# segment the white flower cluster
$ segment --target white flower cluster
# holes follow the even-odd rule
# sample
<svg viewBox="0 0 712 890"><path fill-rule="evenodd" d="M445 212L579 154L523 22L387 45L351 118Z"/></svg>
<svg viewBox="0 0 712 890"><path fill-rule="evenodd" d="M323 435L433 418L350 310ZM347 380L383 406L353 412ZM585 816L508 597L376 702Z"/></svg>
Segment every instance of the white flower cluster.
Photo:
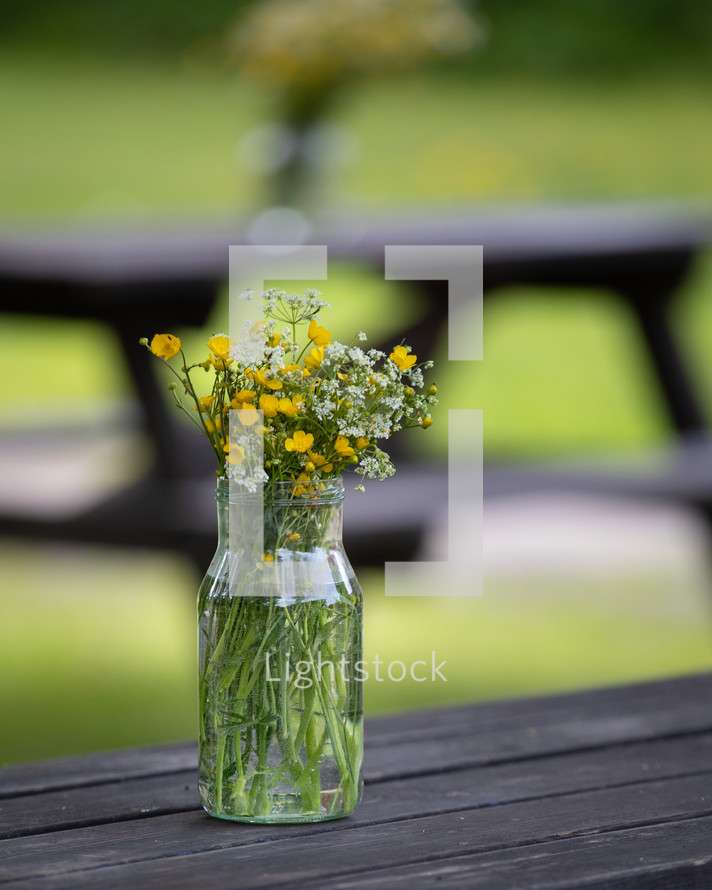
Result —
<svg viewBox="0 0 712 890"><path fill-rule="evenodd" d="M322 299L322 293L314 289L307 289L304 294L289 294L274 287L263 294L265 316L284 321L290 324L296 324L312 318L318 318L318 314L322 308L331 308L329 303Z"/></svg>
<svg viewBox="0 0 712 890"><path fill-rule="evenodd" d="M243 324L240 334L240 338L237 343L231 343L229 354L231 359L246 367L258 366L263 363L265 355L265 338L263 328L258 324L254 324L248 319Z"/></svg>
<svg viewBox="0 0 712 890"><path fill-rule="evenodd" d="M360 469L363 475L371 479L377 479L381 481L390 476L394 475L395 469L388 455L384 452L380 450L376 450L372 455L365 456L361 461Z"/></svg>

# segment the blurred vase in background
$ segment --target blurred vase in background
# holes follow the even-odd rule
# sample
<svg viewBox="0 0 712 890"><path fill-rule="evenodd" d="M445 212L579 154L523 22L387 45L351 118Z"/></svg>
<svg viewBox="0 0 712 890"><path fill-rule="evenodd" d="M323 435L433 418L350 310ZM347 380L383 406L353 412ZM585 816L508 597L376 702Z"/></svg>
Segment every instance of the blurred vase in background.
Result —
<svg viewBox="0 0 712 890"><path fill-rule="evenodd" d="M457 0L267 0L250 7L227 35L226 44L229 61L240 74L271 94L272 124L250 132L241 142L240 153L250 168L266 176L266 206L298 207L307 212L328 205L327 180L330 172L345 168L358 152L358 143L349 132L329 122L329 117L346 92L361 81L419 67L468 52L479 43L480 31L470 14Z"/></svg>

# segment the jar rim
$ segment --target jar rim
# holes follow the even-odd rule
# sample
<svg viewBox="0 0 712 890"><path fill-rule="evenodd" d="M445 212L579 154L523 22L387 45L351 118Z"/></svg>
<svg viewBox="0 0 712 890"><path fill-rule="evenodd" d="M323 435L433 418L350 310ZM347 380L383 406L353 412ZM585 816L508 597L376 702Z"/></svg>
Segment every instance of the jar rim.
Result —
<svg viewBox="0 0 712 890"><path fill-rule="evenodd" d="M309 481L287 480L270 480L264 484L263 492L264 502L272 504L287 504L292 506L335 503L344 501L344 485L342 476ZM226 477L219 477L217 481L216 498L219 502L235 503L260 500L260 492L250 492L230 483Z"/></svg>

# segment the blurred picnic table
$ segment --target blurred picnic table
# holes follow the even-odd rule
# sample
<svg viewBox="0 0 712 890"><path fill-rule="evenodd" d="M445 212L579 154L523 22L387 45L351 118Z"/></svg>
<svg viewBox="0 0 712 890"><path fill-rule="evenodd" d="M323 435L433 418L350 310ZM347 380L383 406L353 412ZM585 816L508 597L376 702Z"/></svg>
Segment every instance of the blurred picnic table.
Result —
<svg viewBox="0 0 712 890"><path fill-rule="evenodd" d="M176 548L191 555L200 567L208 564L215 537L212 501L203 490L214 486L207 455L195 448L171 415L150 359L136 342L149 331L204 325L228 276L228 246L249 242L247 222L228 222L212 225L190 224L121 229L33 229L0 232L0 286L2 312L34 316L92 319L109 326L116 336L140 406L140 422L152 445L154 460L144 478L70 516L33 514L0 507L0 533L148 547ZM676 205L609 205L536 208L499 208L320 217L309 242L328 245L329 260L349 259L383 271L385 245L484 245L484 292L487 297L512 284L534 285L600 289L619 297L635 320L677 441L671 460L652 474L564 471L550 467L534 473L528 467L497 468L485 477L485 494L550 487L587 488L682 500L696 506L712 524L712 445L701 397L672 324L676 299L698 253L712 241L712 212ZM443 466L417 467L420 488L415 492L407 465L378 492L385 505L397 496L400 507L395 523L386 510L375 523L373 507L347 510L345 535L353 561L378 564L385 558L408 559L416 552L430 503L447 497ZM408 319L395 339L406 338L416 353L430 355L447 326L447 281L408 282L422 296L423 311L417 320Z"/></svg>

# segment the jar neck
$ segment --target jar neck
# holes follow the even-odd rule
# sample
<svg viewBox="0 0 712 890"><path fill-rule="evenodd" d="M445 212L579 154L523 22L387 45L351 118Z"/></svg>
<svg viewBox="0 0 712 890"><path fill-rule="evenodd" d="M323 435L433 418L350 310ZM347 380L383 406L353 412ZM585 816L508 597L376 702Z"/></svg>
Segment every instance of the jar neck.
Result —
<svg viewBox="0 0 712 890"><path fill-rule="evenodd" d="M269 553L286 550L306 552L315 549L327 549L342 545L342 513L344 494L343 480L339 477L316 483L270 482L265 484L262 496L241 491L223 478L218 479L216 496L218 520L218 549L228 549L230 544L230 520L231 512L239 528L245 525L245 516L258 518L263 530L265 551Z"/></svg>

